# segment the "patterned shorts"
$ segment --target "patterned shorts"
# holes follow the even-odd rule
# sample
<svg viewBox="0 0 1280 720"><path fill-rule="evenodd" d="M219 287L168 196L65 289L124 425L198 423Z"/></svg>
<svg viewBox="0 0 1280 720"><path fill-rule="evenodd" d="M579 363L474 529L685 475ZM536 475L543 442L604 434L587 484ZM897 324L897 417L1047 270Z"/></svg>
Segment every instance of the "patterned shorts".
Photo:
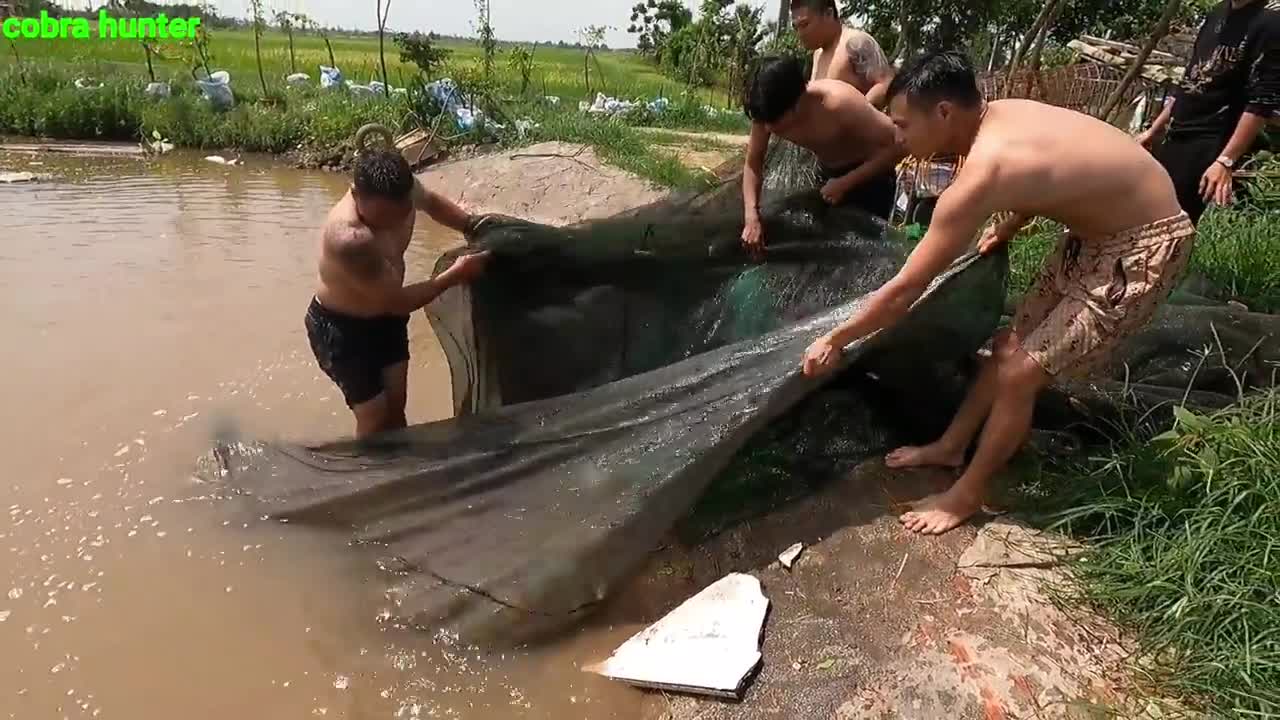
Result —
<svg viewBox="0 0 1280 720"><path fill-rule="evenodd" d="M1189 262L1196 231L1186 212L1108 237L1088 240L1066 232L1021 303L1014 318L1014 330L1027 354L1052 376L1083 374L1105 360L1119 341L1142 327L1171 293Z"/></svg>

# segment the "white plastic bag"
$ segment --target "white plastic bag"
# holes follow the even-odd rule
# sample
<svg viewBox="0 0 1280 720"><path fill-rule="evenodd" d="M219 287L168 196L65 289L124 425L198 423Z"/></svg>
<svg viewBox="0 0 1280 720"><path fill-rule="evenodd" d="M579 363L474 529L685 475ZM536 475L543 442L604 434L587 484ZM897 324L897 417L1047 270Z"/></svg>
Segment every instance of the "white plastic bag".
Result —
<svg viewBox="0 0 1280 720"><path fill-rule="evenodd" d="M225 71L214 72L207 80L196 80L204 98L208 100L213 107L224 110L233 107L235 103L234 95L230 87L230 75Z"/></svg>
<svg viewBox="0 0 1280 720"><path fill-rule="evenodd" d="M343 77L341 72L338 68L325 66L319 66L320 74L320 86L325 89L344 87Z"/></svg>
<svg viewBox="0 0 1280 720"><path fill-rule="evenodd" d="M167 98L171 96L171 89L169 84L165 82L151 82L146 87L145 94L152 97L163 98Z"/></svg>
<svg viewBox="0 0 1280 720"><path fill-rule="evenodd" d="M310 80L310 76L305 73L294 73L286 76L286 82L292 86L304 86L308 84Z"/></svg>

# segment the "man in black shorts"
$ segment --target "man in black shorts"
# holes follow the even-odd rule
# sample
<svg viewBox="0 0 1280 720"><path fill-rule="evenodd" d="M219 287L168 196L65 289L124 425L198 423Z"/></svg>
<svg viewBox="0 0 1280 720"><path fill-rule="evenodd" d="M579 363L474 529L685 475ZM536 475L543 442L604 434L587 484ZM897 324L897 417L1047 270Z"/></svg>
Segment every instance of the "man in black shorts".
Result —
<svg viewBox="0 0 1280 720"><path fill-rule="evenodd" d="M338 385L355 417L357 438L406 426L407 375L409 354L408 317L435 299L444 290L477 277L487 261L487 252L461 256L450 268L432 280L405 285L405 254L411 239L418 210L444 226L465 233L477 220L448 199L421 186L398 151L375 151L357 158L352 187L329 213L321 232L318 289L307 311L305 322L312 349L323 371Z"/></svg>

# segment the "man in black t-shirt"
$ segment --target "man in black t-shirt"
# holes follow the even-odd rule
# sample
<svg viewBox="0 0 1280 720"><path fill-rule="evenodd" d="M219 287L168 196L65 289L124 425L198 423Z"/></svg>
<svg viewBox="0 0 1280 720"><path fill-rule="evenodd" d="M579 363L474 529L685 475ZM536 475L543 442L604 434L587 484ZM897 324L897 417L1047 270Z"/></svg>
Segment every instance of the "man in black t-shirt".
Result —
<svg viewBox="0 0 1280 720"><path fill-rule="evenodd" d="M1196 223L1210 202L1225 206L1232 200L1232 169L1250 149L1266 122L1280 106L1280 0L1225 0L1210 13L1201 27L1180 88L1149 129L1139 136L1139 142L1153 150L1174 181L1180 204Z"/></svg>

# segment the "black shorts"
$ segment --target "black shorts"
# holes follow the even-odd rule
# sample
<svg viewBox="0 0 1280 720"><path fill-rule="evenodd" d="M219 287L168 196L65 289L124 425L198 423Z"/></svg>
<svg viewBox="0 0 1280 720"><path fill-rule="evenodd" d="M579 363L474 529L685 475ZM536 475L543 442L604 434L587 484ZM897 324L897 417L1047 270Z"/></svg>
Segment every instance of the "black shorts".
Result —
<svg viewBox="0 0 1280 720"><path fill-rule="evenodd" d="M339 387L348 406L352 407L372 400L384 391L383 370L409 360L408 317L387 316L368 318L350 316L327 309L317 299L313 299L306 313L305 323L311 347L320 367Z"/></svg>
<svg viewBox="0 0 1280 720"><path fill-rule="evenodd" d="M891 167L868 179L850 190L839 204L843 206L857 207L884 220L888 220L892 214L896 198L897 178L895 169ZM836 169L820 168L820 175L823 183L842 176L855 169L859 166L853 165Z"/></svg>

